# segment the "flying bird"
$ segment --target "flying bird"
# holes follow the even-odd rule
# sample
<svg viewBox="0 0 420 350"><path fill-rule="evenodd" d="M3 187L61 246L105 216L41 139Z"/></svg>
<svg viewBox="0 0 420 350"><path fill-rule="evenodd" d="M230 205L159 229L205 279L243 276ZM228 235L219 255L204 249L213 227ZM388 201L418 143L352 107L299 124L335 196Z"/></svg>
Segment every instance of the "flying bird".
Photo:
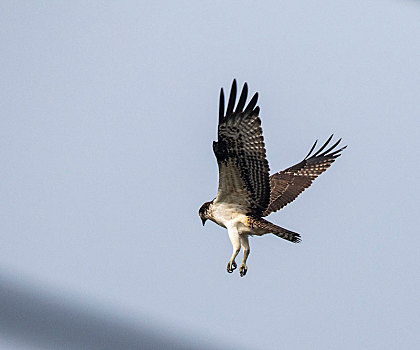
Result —
<svg viewBox="0 0 420 350"><path fill-rule="evenodd" d="M258 94L256 92L246 106L248 90L247 82L244 85L237 104L236 103L237 87L236 80L233 81L226 110L223 87L220 93L218 130L218 140L213 142L213 150L217 160L219 171L219 184L216 198L203 204L199 210L199 215L202 221L203 226L208 219L227 229L233 248L233 253L227 264L227 272L232 273L237 267L235 260L242 247L243 257L239 270L241 277L245 276L248 268L246 262L250 252L249 236L260 236L271 233L290 242L297 243L301 241L299 234L276 225L264 219L268 215L279 210L296 199L315 179L329 167L347 146L337 148L341 139L330 145L333 135L316 151L317 140L313 145L305 158L300 162L286 169L270 175L259 114L261 109L257 106Z"/></svg>

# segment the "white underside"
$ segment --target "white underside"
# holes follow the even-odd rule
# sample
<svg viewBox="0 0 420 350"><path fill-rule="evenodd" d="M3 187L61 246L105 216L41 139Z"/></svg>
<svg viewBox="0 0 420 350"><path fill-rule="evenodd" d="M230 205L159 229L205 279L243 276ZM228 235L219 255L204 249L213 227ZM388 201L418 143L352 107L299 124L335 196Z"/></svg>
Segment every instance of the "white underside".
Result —
<svg viewBox="0 0 420 350"><path fill-rule="evenodd" d="M244 268L246 274L246 262L250 252L248 235L262 235L268 232L257 227L251 228L249 226L249 219L246 214L246 209L241 205L223 202L214 201L209 207L209 219L221 226L227 229L229 237L233 247L233 253L231 258L229 261L228 266L233 262L241 249L244 251L241 267Z"/></svg>
<svg viewBox="0 0 420 350"><path fill-rule="evenodd" d="M252 234L251 230L244 224L248 220L245 212L240 206L228 203L215 203L211 205L212 211L212 215L211 220L223 227L228 229L231 228L236 228L240 234Z"/></svg>

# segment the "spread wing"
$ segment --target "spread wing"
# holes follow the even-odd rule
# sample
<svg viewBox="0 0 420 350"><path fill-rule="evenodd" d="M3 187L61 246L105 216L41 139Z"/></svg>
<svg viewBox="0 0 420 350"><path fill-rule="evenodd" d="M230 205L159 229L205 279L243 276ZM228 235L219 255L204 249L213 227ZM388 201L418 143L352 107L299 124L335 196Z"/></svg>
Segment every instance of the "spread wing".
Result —
<svg viewBox="0 0 420 350"><path fill-rule="evenodd" d="M224 94L222 88L220 95L218 135L218 140L213 143L213 149L219 166L219 184L217 196L214 202L225 203L236 205L246 213L260 216L267 208L270 198L269 166L266 158L266 154L259 115L259 109L257 105L258 93L254 95L246 107L248 87L244 84L236 109L234 110L236 99L236 80L234 80L232 86L227 107L225 114Z"/></svg>
<svg viewBox="0 0 420 350"><path fill-rule="evenodd" d="M333 135L331 135L324 145L312 155L311 155L318 141L316 141L308 154L303 161L289 168L274 174L270 176L271 196L270 203L267 209L264 211L263 216L267 216L271 213L279 210L297 198L297 196L310 186L315 179L321 174L341 155L340 152L348 146L345 146L339 149L336 149L341 140L340 139L325 151L324 150L332 139Z"/></svg>

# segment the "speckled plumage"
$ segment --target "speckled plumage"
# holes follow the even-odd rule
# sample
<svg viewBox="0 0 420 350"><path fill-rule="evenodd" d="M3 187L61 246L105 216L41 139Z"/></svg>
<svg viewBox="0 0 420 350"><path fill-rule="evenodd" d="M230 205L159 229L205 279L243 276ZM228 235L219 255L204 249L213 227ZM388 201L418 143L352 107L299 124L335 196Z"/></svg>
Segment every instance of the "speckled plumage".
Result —
<svg viewBox="0 0 420 350"><path fill-rule="evenodd" d="M340 143L341 139L331 146L325 152L324 150L332 139L332 134L321 148L311 156L317 142L316 140L308 154L303 161L295 165L270 176L270 190L271 188L270 204L264 212L262 216L266 216L273 212L279 210L296 199L298 195L311 185L313 181L329 167L346 147L346 146L336 150L337 145Z"/></svg>
<svg viewBox="0 0 420 350"><path fill-rule="evenodd" d="M219 183L217 195L213 201L204 203L198 212L204 224L208 219L227 229L233 248L233 253L227 265L227 270L230 274L236 267L235 258L242 247L244 253L239 275L244 276L247 271L246 261L250 251L249 246L248 236L272 233L277 236L295 243L300 242L300 235L276 225L262 218L282 208L293 200L310 185L314 179L328 168L340 154L345 147L335 149L341 139L324 151L331 140L332 135L320 149L311 155L316 145L316 141L305 159L297 164L284 170L269 176L269 169L259 115L260 110L257 104L258 95L256 92L246 107L248 88L245 82L238 103L235 108L237 88L235 79L232 84L228 105L225 113L224 93L222 88L220 94L218 140L213 142L213 148L219 168Z"/></svg>

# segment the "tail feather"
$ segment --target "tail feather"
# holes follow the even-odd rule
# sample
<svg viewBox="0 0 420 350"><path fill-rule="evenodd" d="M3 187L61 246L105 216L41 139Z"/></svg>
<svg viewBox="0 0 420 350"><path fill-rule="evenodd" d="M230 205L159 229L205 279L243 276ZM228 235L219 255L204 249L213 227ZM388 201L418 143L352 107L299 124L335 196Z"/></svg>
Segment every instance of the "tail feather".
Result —
<svg viewBox="0 0 420 350"><path fill-rule="evenodd" d="M273 231L272 233L279 237L290 241L294 243L300 243L301 241L300 235L299 234L281 227L277 226L277 227L276 231Z"/></svg>
<svg viewBox="0 0 420 350"><path fill-rule="evenodd" d="M294 243L298 243L301 242L300 234L297 233L286 229L276 225L264 219L260 219L254 223L258 227L268 231L281 238L285 239Z"/></svg>

